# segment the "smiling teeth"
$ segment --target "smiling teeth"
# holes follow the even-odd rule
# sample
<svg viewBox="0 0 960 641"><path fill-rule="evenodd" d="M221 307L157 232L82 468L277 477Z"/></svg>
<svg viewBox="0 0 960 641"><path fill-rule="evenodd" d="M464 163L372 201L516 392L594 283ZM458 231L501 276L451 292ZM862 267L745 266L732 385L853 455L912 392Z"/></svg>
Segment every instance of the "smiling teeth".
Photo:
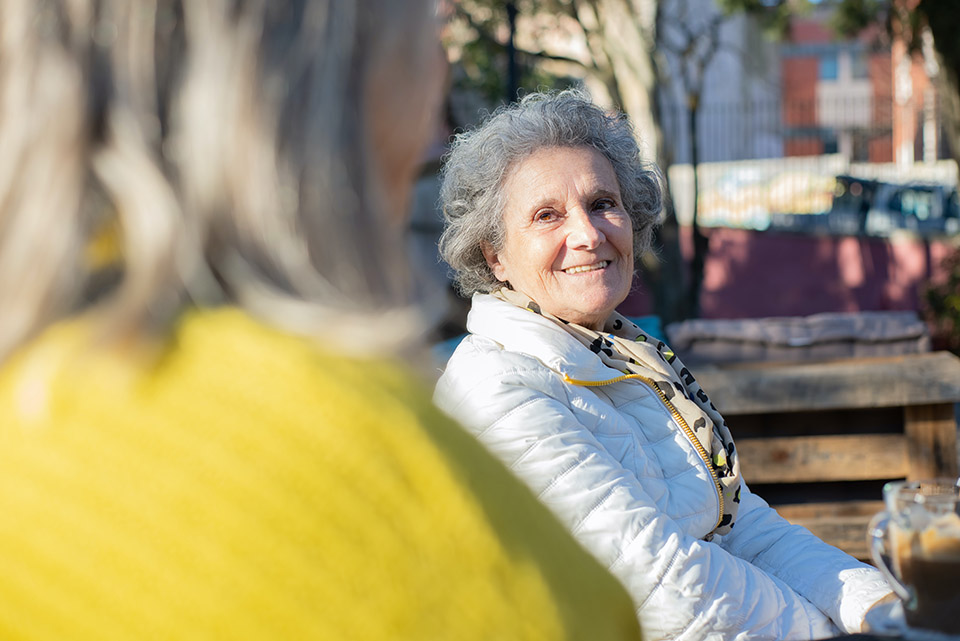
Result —
<svg viewBox="0 0 960 641"><path fill-rule="evenodd" d="M575 274L582 273L604 268L609 265L610 261L601 261L592 265L572 267L563 271L568 274Z"/></svg>

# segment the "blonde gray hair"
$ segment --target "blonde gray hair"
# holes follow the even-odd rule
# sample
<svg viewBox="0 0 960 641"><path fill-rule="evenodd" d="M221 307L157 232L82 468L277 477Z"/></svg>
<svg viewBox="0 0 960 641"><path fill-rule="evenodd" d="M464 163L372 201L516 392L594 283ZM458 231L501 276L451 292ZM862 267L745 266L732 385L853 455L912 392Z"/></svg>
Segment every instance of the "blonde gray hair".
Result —
<svg viewBox="0 0 960 641"><path fill-rule="evenodd" d="M383 213L399 203L386 203L373 166L374 141L367 139L362 107L365 81L373 68L403 56L405 42L434 21L430 0L4 0L0 6L0 311L0 358L54 320L92 306L103 311L116 335L169 326L186 305L240 304L275 325L314 334L323 323L410 308L413 302L400 221ZM90 256L115 231L118 258L104 267Z"/></svg>
<svg viewBox="0 0 960 641"><path fill-rule="evenodd" d="M503 285L494 275L482 254L481 245L486 242L496 251L502 250L505 239L502 215L505 207L503 185L512 168L535 151L548 147L592 147L609 159L616 174L624 206L632 221L634 237L634 254L636 261L649 248L653 229L662 208L662 190L659 172L642 161L632 127L624 113L605 113L581 90L570 89L556 93L531 93L518 103L501 107L476 128L457 135L444 165L441 192L445 226L440 242L441 254L454 271L455 282L463 295L494 291Z"/></svg>

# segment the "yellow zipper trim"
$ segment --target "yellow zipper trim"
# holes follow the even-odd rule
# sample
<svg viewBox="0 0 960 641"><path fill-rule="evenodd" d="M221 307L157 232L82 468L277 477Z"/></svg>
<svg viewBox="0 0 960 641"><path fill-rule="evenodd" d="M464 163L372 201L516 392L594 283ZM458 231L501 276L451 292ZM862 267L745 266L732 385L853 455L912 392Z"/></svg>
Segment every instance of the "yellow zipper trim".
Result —
<svg viewBox="0 0 960 641"><path fill-rule="evenodd" d="M688 439L693 445L706 466L715 484L719 503L719 511L718 520L714 527L718 527L722 520L724 509L724 502L720 480L710 460L709 455L685 420L653 380L648 377L638 374L625 374L611 379L600 381L584 381L571 378L564 373L564 381L574 385L588 387L597 387L632 379L641 381L657 394L661 401L667 408Z"/></svg>

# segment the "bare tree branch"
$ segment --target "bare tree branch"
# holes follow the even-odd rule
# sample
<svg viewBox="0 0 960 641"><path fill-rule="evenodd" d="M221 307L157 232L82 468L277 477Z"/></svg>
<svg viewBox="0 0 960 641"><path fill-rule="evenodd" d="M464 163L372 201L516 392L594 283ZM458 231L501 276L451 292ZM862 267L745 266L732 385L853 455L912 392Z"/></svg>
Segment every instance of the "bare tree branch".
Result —
<svg viewBox="0 0 960 641"><path fill-rule="evenodd" d="M478 37L500 53L505 53L507 48L506 44L500 41L487 27L476 20L473 15L457 2L454 7L456 15L465 20L469 27L477 33ZM549 60L574 65L589 71L597 71L596 67L571 57L552 54L543 50L537 51L514 46L516 53L522 56L527 56L542 60Z"/></svg>

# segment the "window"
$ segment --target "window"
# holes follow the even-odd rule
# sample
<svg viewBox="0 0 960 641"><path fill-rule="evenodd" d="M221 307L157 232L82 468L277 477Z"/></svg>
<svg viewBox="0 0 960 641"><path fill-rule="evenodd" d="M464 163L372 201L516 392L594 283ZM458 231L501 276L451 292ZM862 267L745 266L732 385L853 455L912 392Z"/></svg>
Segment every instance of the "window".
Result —
<svg viewBox="0 0 960 641"><path fill-rule="evenodd" d="M852 133L852 155L850 160L856 162L869 162L870 144L871 137L869 131L857 130Z"/></svg>
<svg viewBox="0 0 960 641"><path fill-rule="evenodd" d="M836 154L839 150L838 140L836 134L833 132L826 132L822 134L823 150L822 154Z"/></svg>
<svg viewBox="0 0 960 641"><path fill-rule="evenodd" d="M834 54L829 54L825 55L822 55L819 60L819 80L836 80L838 76L838 69L837 56Z"/></svg>

